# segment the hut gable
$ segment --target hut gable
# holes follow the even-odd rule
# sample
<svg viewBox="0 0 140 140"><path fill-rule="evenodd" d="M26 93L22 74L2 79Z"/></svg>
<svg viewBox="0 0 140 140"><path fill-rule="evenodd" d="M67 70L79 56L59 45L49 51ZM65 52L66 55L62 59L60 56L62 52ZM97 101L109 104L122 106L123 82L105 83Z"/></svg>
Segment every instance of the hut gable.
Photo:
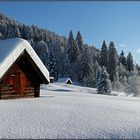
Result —
<svg viewBox="0 0 140 140"><path fill-rule="evenodd" d="M0 42L0 72L1 70L0 75L0 80L2 77L6 72L18 58L23 55L25 51L27 52L30 57L30 58L36 65L40 70L48 82L49 82L49 73L48 71L42 62L33 49L27 41L23 39L18 38L15 38L11 39L7 39L3 41Z"/></svg>
<svg viewBox="0 0 140 140"><path fill-rule="evenodd" d="M60 78L56 81L59 83L72 84L73 84L72 80L69 78Z"/></svg>
<svg viewBox="0 0 140 140"><path fill-rule="evenodd" d="M8 39L0 42L0 90L0 98L5 97L21 96L30 95L37 97L39 96L39 92L40 84L45 84L49 83L50 79L49 78L49 73L48 71L42 62L33 49L30 45L26 40L17 38L12 38L14 39Z"/></svg>

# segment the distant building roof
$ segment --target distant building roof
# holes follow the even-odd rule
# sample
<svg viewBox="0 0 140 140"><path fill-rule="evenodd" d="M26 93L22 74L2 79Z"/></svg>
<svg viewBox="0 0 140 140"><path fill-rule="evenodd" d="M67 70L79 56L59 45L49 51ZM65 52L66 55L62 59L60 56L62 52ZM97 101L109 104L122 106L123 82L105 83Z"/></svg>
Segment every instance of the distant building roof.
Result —
<svg viewBox="0 0 140 140"><path fill-rule="evenodd" d="M60 78L56 81L59 83L60 83L73 84L72 80L68 77L69 78Z"/></svg>
<svg viewBox="0 0 140 140"><path fill-rule="evenodd" d="M7 71L14 63L25 51L29 54L31 58L40 70L41 72L49 83L50 79L49 78L49 73L47 69L42 62L38 56L30 45L26 40L18 38L11 38L13 39L8 39L1 41L0 42L0 80Z"/></svg>

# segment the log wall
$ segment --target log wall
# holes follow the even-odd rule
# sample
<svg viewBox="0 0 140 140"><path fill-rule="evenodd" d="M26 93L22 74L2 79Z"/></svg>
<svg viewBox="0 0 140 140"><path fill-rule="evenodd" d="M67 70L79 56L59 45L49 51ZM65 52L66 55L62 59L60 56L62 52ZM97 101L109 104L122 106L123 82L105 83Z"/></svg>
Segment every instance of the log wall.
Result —
<svg viewBox="0 0 140 140"><path fill-rule="evenodd" d="M8 71L1 81L0 82L0 99L14 98L29 97L39 97L39 90L40 86L39 84L35 84L33 80L30 78L33 76L29 77L30 74L26 75L24 71L22 71L18 65L18 64L15 63Z"/></svg>

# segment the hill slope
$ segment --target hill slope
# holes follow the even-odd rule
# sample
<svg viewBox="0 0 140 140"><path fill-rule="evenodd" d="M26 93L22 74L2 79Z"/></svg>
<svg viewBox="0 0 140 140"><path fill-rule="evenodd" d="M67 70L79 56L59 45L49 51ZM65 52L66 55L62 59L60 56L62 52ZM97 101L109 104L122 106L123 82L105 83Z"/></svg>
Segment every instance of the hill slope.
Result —
<svg viewBox="0 0 140 140"><path fill-rule="evenodd" d="M69 44L68 45L68 40L66 37L58 35L57 34L46 29L43 29L38 27L34 25L31 26L25 25L16 21L1 13L0 14L0 40L11 38L19 37L28 40L28 41L36 52L44 64L50 72L51 76L55 77L55 81L56 80L60 77L71 77L72 80L78 80L83 85L93 87L95 86L95 63L97 60L99 56L100 51L97 49L95 47L83 44L84 50L81 52L79 52L78 58L74 64L70 64L67 53ZM88 61L87 65L83 62ZM77 71L81 72L78 75ZM83 60L83 55L85 56ZM85 73L84 75L82 74Z"/></svg>
<svg viewBox="0 0 140 140"><path fill-rule="evenodd" d="M121 97L92 94L96 92L96 89L75 86L56 83L54 83L46 86L42 86L41 91L41 97L39 98L24 99L6 100L2 100L0 103L0 138L54 138L52 139L59 138L81 138L85 139L90 138L114 138L119 139L126 138L133 139L140 138L140 109L139 111L140 103L140 99L133 97Z"/></svg>

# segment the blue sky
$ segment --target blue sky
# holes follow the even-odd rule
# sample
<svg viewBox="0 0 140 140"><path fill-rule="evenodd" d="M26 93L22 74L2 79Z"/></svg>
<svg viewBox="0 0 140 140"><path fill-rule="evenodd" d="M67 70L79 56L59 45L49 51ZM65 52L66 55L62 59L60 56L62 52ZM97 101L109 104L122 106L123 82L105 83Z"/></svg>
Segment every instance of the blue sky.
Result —
<svg viewBox="0 0 140 140"><path fill-rule="evenodd" d="M4 2L0 2L0 12L1 12L16 20L28 25L32 25L33 24L38 26L55 32L61 35L68 37L69 31L72 30L75 36L79 29L84 39L84 43L91 45L94 45L95 47L100 48L104 39L108 45L110 41L114 41L119 54L123 49L126 55L127 55L129 51L132 53L136 62L140 64L140 2L130 2L126 1L122 2L121 1L117 2L109 2L105 1L99 2L96 1L92 2L81 1L73 2L53 2L49 1L43 2L6 2L2 1Z"/></svg>

